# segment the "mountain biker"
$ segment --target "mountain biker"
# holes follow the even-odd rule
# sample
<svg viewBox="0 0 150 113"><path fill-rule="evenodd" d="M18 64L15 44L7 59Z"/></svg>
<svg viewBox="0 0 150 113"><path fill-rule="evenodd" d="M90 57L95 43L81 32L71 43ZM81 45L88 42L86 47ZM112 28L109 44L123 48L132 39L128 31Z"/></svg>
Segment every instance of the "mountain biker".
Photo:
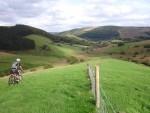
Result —
<svg viewBox="0 0 150 113"><path fill-rule="evenodd" d="M23 71L23 69L20 62L21 62L21 59L19 58L17 58L15 62L12 63L10 74L16 77L18 81L21 80L21 75L20 71Z"/></svg>

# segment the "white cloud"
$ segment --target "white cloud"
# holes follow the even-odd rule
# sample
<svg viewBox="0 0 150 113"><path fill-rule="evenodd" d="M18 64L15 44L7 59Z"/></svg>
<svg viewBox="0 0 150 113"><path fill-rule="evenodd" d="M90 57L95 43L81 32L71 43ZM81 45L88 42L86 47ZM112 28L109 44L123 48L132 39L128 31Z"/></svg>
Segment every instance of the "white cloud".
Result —
<svg viewBox="0 0 150 113"><path fill-rule="evenodd" d="M19 23L20 24L25 24L44 29L48 31L59 31L71 29L77 27L95 26L106 25L121 25L146 26L146 25L150 26L150 7L149 9L150 4L149 0L131 0L133 1L127 0L122 1L118 0L10 0L4 0L6 1L0 0L1 7L0 8L0 25L11 25Z"/></svg>

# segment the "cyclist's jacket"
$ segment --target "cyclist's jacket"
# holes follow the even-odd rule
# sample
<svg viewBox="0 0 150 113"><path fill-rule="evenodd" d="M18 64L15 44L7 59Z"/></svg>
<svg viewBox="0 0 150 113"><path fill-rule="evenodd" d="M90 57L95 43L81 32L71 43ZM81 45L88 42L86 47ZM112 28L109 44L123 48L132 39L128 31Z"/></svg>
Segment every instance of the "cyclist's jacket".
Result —
<svg viewBox="0 0 150 113"><path fill-rule="evenodd" d="M16 62L14 62L11 67L13 69L19 69L20 67L20 63Z"/></svg>

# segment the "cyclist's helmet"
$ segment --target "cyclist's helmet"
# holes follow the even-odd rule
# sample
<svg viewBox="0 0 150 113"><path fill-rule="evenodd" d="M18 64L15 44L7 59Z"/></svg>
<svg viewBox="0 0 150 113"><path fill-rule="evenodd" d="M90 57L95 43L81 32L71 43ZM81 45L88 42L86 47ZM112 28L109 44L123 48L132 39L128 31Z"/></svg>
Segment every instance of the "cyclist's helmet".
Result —
<svg viewBox="0 0 150 113"><path fill-rule="evenodd" d="M17 58L16 61L19 62L22 60L19 58Z"/></svg>

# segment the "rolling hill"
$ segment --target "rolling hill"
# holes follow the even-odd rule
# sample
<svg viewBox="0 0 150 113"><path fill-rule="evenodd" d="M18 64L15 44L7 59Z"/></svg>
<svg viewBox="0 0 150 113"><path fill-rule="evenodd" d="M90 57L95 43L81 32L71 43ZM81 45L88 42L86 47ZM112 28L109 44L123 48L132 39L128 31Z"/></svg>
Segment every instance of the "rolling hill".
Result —
<svg viewBox="0 0 150 113"><path fill-rule="evenodd" d="M137 40L150 39L150 27L132 27L116 26L99 26L101 27L82 28L76 29L72 29L72 30L59 33L60 36L63 36L74 35L81 38L90 40L94 41L109 40L115 39L130 40Z"/></svg>
<svg viewBox="0 0 150 113"><path fill-rule="evenodd" d="M150 90L150 75L149 77L150 69L148 67L125 61L115 59L107 58L95 58L87 62L66 66L61 67L57 67L49 69L36 71L37 72L26 73L23 80L21 84L17 86L8 87L7 82L7 77L0 78L0 91L3 93L0 93L0 105L1 107L0 112L3 113L63 113L95 113L94 99L91 93L90 88L90 82L87 77L87 63L94 64L100 64L100 86L106 94L107 98L110 102L113 107L115 112L110 111L109 113L149 113L150 107L149 109L150 102L149 104L150 94L149 96ZM104 98L105 102L106 110L109 110L110 105ZM104 103L103 101L100 102Z"/></svg>
<svg viewBox="0 0 150 113"><path fill-rule="evenodd" d="M80 60L81 59L74 56L78 56L82 51L82 48L86 48L84 46L80 45L72 45L64 43L55 43L48 38L43 36L33 34L23 37L23 38L32 40L34 43L36 48L27 50L19 51L0 51L0 77L3 76L7 76L5 75L9 74L10 67L12 63L17 58L21 58L22 60L22 65L24 69L34 68L35 67L44 66L53 67L53 64L54 66L56 62L69 64L70 62L66 59L72 58L73 55L78 61L78 59Z"/></svg>
<svg viewBox="0 0 150 113"><path fill-rule="evenodd" d="M87 49L87 52L92 55L100 56L104 55L108 55L112 57L115 57L116 58L130 61L142 64L149 66L150 66L150 40L145 40L134 42L136 41L132 42L129 42L117 40L113 40L111 41L106 41L105 43L103 42L99 43L96 45L92 46Z"/></svg>
<svg viewBox="0 0 150 113"><path fill-rule="evenodd" d="M0 48L2 52L0 50L0 76L6 76L9 72L11 63L17 58L21 58L23 67L24 69L28 69L21 84L9 88L7 82L8 78L4 77L0 78L0 100L0 107L1 105L0 113L45 113L49 112L54 113L95 113L95 105L93 97L90 90L90 82L87 76L87 64L100 65L100 86L108 97L102 101L107 108L110 108L110 103L116 113L149 113L150 108L149 106L150 92L149 88L150 84L149 82L150 78L149 74L150 72L148 65L150 65L150 41L144 39L149 39L149 28L118 27L114 26L108 26L93 28L85 28L73 30L54 35L42 30L24 25L17 25L10 27L0 27ZM91 46L84 46L92 43L85 40L86 39L95 41L104 40L110 40L112 41L103 41L99 43L95 43ZM113 57L118 54L121 58L125 57L129 60L127 61L120 60L108 57ZM141 39L146 41L130 42L122 41L122 40L133 40ZM129 61L135 60L141 59L137 62L142 64L137 64ZM77 56L84 54L83 59L78 59ZM100 57L101 54L107 55L107 57ZM61 63L65 63L69 65L65 66L64 64L60 67ZM86 50L90 50L91 51L85 55ZM123 39L121 40L113 40L114 38ZM147 66L141 65L147 62ZM59 63L56 67L55 63ZM102 96L104 99L104 92ZM108 113L114 113L113 111ZM75 45L80 44L82 45ZM77 63L79 64L72 64Z"/></svg>
<svg viewBox="0 0 150 113"><path fill-rule="evenodd" d="M7 26L0 26L0 50L7 50L11 51L18 50L25 50L34 49L36 45L35 44L34 40L32 40L28 38L24 38L25 36L32 35L32 34L37 35L48 38L50 40L55 43L59 43L59 42L63 43L80 44L84 45L88 45L89 43L88 41L82 40L78 38L71 38L59 36L53 35L43 30L29 26L25 25L19 25L18 23L18 25L6 27Z"/></svg>
<svg viewBox="0 0 150 113"><path fill-rule="evenodd" d="M78 58L74 57L82 51L81 49L87 47L85 46L91 43L91 42L78 38L72 37L74 38L68 37L56 36L49 33L40 29L25 25L17 25L15 26L9 26L11 27L1 26L0 29L0 76L6 76L9 72L10 66L13 61L17 58L21 58L23 60L23 64L24 69L27 69L36 67L41 66L45 66L52 67L52 65L55 65L55 62L63 62L68 63L72 62L69 60L68 62L68 59L73 58L78 61Z"/></svg>

